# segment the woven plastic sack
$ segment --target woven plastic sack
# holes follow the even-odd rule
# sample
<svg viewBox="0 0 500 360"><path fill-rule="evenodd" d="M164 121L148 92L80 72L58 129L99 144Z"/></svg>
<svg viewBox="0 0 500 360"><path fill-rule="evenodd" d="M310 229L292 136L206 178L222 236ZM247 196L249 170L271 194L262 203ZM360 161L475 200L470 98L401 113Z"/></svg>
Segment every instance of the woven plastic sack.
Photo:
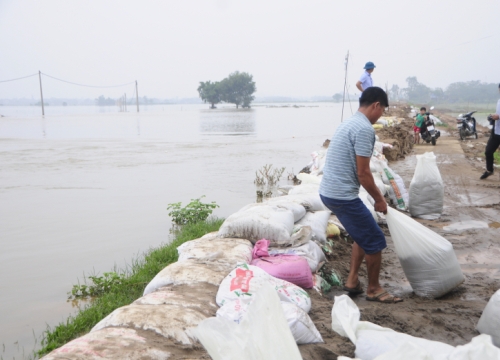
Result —
<svg viewBox="0 0 500 360"><path fill-rule="evenodd" d="M393 240L396 252L406 276L416 294L423 297L437 298L444 295L459 285L465 280L452 245L449 241L416 221L392 208L388 208L388 212L386 216L387 224Z"/></svg>
<svg viewBox="0 0 500 360"><path fill-rule="evenodd" d="M383 181L386 185L389 185L388 191L389 193L389 197L396 208L403 211L407 210L408 205L409 201L409 196L407 191L404 185L404 182L400 176L393 171L390 167L386 166L381 173Z"/></svg>
<svg viewBox="0 0 500 360"><path fill-rule="evenodd" d="M451 345L412 336L397 332L391 329L382 327L367 321L360 321L360 312L353 300L346 295L336 296L332 311L332 329L340 335L347 337L356 345L355 356L363 360L370 360L379 359L378 356L394 351L406 343L410 342L429 353L433 355L435 360L445 360L454 349ZM408 355L403 357L381 358L387 360L414 359Z"/></svg>
<svg viewBox="0 0 500 360"><path fill-rule="evenodd" d="M410 185L410 198L409 211L412 216L430 220L439 218L443 210L444 188L442 179L436 163L436 157L433 152L427 152L422 155L417 155L417 163L414 175Z"/></svg>
<svg viewBox="0 0 500 360"><path fill-rule="evenodd" d="M286 198L277 197L278 200L273 202L272 205L282 209L290 210L293 214L294 218L294 222L300 220L306 213L306 209L301 205L295 202L287 201ZM245 211L251 208L266 206L269 204L265 203L252 203L254 204L249 204L238 211L240 212Z"/></svg>
<svg viewBox="0 0 500 360"><path fill-rule="evenodd" d="M267 205L250 207L242 211L239 211L229 216L220 227L218 235L223 238L240 238L247 239L253 242L253 243L263 238L267 239L274 243L282 245L288 245L291 241L291 237L294 225L294 216L291 211L278 206Z"/></svg>
<svg viewBox="0 0 500 360"><path fill-rule="evenodd" d="M500 289L494 293L494 294L490 299L487 304L478 322L477 326L477 330L482 334L487 334L491 336L494 344L500 348Z"/></svg>
<svg viewBox="0 0 500 360"><path fill-rule="evenodd" d="M289 195L304 194L315 193L319 193L319 184L317 183L311 183L307 184L303 184L295 186L288 192Z"/></svg>
<svg viewBox="0 0 500 360"><path fill-rule="evenodd" d="M252 260L251 265L256 266L262 269L270 275L279 279L285 280L302 288L308 289L313 287L313 280L312 273L306 259L296 255L277 255L273 256L262 257Z"/></svg>
<svg viewBox="0 0 500 360"><path fill-rule="evenodd" d="M235 267L227 263L210 262L202 262L196 259L190 259L170 264L157 274L149 283L146 287L143 295L146 295L162 287L170 285L196 284L197 283L203 282L218 286L224 278L224 277Z"/></svg>
<svg viewBox="0 0 500 360"><path fill-rule="evenodd" d="M271 205L280 202L284 200L294 202L301 205L305 207L307 211L315 211L328 210L324 205L320 197L319 192L314 193L308 193L288 195L272 198L266 202Z"/></svg>
<svg viewBox="0 0 500 360"><path fill-rule="evenodd" d="M239 298L249 302L264 285L269 284L273 286L282 301L293 303L301 308L308 314L311 307L311 300L307 292L292 283L273 277L258 267L250 265L244 264L239 266L226 276L220 285L216 297L216 301L219 306L223 306L226 302L235 300Z"/></svg>
<svg viewBox="0 0 500 360"><path fill-rule="evenodd" d="M207 237L193 240L186 242L177 248L179 256L178 261L182 261L190 259L196 259L201 261L225 263L235 266L239 263L248 263L252 258L252 245L250 241L244 239L234 238L215 238Z"/></svg>
<svg viewBox="0 0 500 360"><path fill-rule="evenodd" d="M303 218L297 222L297 225L310 226L312 230L313 234L312 239L324 244L326 241L327 234L326 233L328 222L331 212L329 211L317 211L313 212L307 212Z"/></svg>
<svg viewBox="0 0 500 360"><path fill-rule="evenodd" d="M310 318L301 308L291 303L281 301L282 308L289 327L297 344L319 343L324 341ZM247 312L250 302L243 302L239 299L227 303L217 311L216 316L225 318L239 324L243 319Z"/></svg>
<svg viewBox="0 0 500 360"><path fill-rule="evenodd" d="M321 263L327 261L324 253L320 246L313 241L310 241L305 244L301 246L294 247L280 248L272 247L268 249L268 252L271 256L280 254L285 255L297 255L305 258L309 265L311 270L313 273L317 271Z"/></svg>
<svg viewBox="0 0 500 360"><path fill-rule="evenodd" d="M247 314L239 324L223 318L210 318L201 322L195 332L197 337L206 349L213 360L253 360L257 359L276 360L286 359L291 360L298 360L302 359L295 341L287 323L279 298L271 285L267 284L255 295L255 300L250 304Z"/></svg>
<svg viewBox="0 0 500 360"><path fill-rule="evenodd" d="M44 360L66 360L70 359L79 360L126 359L169 359L171 355L171 350L168 345L163 344L156 339L151 340L138 333L135 329L121 328L106 328L99 331L91 332L83 336L73 340L58 348L41 358ZM192 353L192 349L188 348L186 353Z"/></svg>

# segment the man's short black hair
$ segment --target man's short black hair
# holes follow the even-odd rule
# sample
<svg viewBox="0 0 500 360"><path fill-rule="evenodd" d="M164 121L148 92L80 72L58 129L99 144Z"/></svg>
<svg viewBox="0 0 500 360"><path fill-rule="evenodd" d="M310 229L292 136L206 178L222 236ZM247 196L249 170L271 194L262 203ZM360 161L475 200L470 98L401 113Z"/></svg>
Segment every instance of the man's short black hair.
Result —
<svg viewBox="0 0 500 360"><path fill-rule="evenodd" d="M382 106L387 107L389 106L388 98L386 92L382 88L378 87L370 87L364 90L359 100L360 107L364 107L369 106L374 103L379 102Z"/></svg>
<svg viewBox="0 0 500 360"><path fill-rule="evenodd" d="M421 107L420 110L423 111L421 110L426 111L426 107Z"/></svg>

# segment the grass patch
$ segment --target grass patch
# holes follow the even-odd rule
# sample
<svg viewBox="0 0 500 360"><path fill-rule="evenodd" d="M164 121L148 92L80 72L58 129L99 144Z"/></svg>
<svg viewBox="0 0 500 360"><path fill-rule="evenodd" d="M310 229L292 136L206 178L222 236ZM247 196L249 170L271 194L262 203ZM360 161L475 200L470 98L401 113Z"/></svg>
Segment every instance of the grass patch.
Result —
<svg viewBox="0 0 500 360"><path fill-rule="evenodd" d="M500 164L500 153L498 152L494 152L494 161L496 164Z"/></svg>
<svg viewBox="0 0 500 360"><path fill-rule="evenodd" d="M70 315L66 321L52 328L48 326L42 335L42 348L35 353L40 357L76 338L89 332L97 323L116 309L129 304L142 296L145 286L166 266L178 260L177 247L186 242L200 237L210 232L217 231L225 219L210 218L205 221L185 225L176 231L172 243L148 250L142 259L134 259L127 269L120 272L120 281L110 282L110 285L88 304L82 307L76 315Z"/></svg>

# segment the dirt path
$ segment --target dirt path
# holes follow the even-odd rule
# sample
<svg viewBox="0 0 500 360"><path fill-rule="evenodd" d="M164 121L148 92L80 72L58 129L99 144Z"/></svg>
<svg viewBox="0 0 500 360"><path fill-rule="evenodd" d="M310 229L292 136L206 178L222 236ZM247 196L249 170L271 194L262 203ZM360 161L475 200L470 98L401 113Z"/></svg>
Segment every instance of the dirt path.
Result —
<svg viewBox="0 0 500 360"><path fill-rule="evenodd" d="M488 300L494 292L500 288L500 252L499 241L500 178L496 175L484 180L479 180L484 164L475 155L467 157L462 148L468 143L486 143L486 138L461 142L452 133L455 125L451 123L449 127L441 129L443 136L438 139L436 147L429 144L414 146L413 152L402 161L393 162L389 165L403 178L408 189L416 164L416 155L433 150L437 157L438 166L445 185L445 204L443 217L434 221L417 220L446 238L453 244L460 264L466 278L464 284L442 298L433 300L420 298L413 294L410 286L406 279L395 252L388 230L384 229L387 237L388 249L384 250L381 277L383 286L404 299L403 303L391 305L373 303L365 301L364 294L353 298L361 311L361 319L408 334L447 343L454 346L469 342L478 333L474 328ZM338 355L354 356L354 347L347 338L342 338L331 330L331 312L334 296L346 293L338 289L333 289L330 293L322 297L314 292L309 292L313 298L313 308L310 315L325 340L324 344L300 346L304 359L336 359ZM487 222L489 228L446 231L442 227L461 221L465 222L473 220ZM344 269L350 257L350 244L338 240L336 244L337 254L329 261L337 261ZM367 279L363 270L361 280L366 288Z"/></svg>

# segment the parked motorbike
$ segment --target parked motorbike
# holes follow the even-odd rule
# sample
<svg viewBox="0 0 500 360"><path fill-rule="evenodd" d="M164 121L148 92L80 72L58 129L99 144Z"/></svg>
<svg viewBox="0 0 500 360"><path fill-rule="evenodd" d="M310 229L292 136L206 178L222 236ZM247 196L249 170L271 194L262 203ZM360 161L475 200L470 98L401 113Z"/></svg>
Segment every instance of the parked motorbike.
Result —
<svg viewBox="0 0 500 360"><path fill-rule="evenodd" d="M473 111L468 113L459 115L456 120L457 122L457 126L461 141L470 136L474 136L477 140L478 136L476 129L476 119L472 115L477 111Z"/></svg>
<svg viewBox="0 0 500 360"><path fill-rule="evenodd" d="M432 143L432 145L436 145L436 141L440 136L440 131L435 129L435 125L433 120L430 117L431 113L426 111L425 116L426 114L426 119L423 124L421 128L420 135L423 140L427 143ZM432 111L433 107L431 107Z"/></svg>

